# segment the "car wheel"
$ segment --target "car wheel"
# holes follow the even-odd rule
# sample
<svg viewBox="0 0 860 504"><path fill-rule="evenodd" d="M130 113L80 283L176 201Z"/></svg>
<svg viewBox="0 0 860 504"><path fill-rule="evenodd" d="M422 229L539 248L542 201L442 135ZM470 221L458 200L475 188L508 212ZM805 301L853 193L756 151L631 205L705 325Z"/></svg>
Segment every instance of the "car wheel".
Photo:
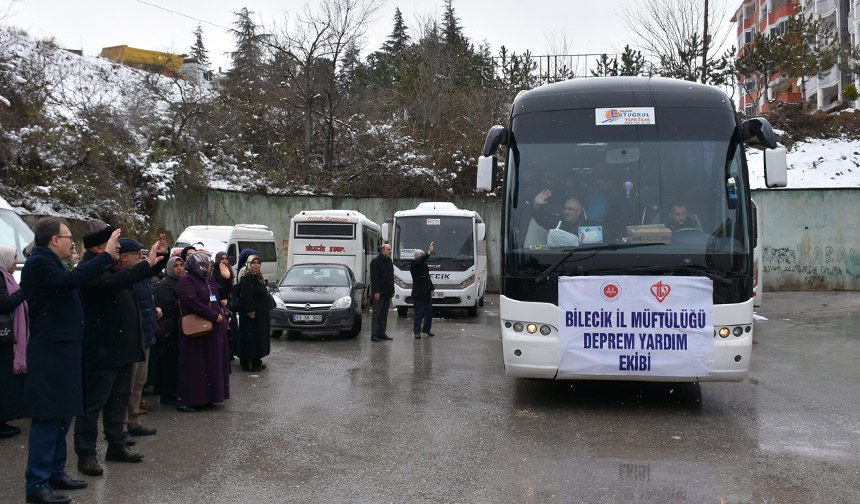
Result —
<svg viewBox="0 0 860 504"><path fill-rule="evenodd" d="M352 328L348 331L344 332L346 337L351 338L355 338L360 334L362 326L362 319L360 314L355 314L354 320Z"/></svg>
<svg viewBox="0 0 860 504"><path fill-rule="evenodd" d="M301 333L297 331L289 330L288 330L286 334L286 339L289 340L294 340L298 339L301 335Z"/></svg>
<svg viewBox="0 0 860 504"><path fill-rule="evenodd" d="M280 339L283 333L283 330L272 330L270 336L271 338L276 339Z"/></svg>
<svg viewBox="0 0 860 504"><path fill-rule="evenodd" d="M399 306L401 307L397 307L397 310L398 316L402 317L406 317L408 308L404 306Z"/></svg>

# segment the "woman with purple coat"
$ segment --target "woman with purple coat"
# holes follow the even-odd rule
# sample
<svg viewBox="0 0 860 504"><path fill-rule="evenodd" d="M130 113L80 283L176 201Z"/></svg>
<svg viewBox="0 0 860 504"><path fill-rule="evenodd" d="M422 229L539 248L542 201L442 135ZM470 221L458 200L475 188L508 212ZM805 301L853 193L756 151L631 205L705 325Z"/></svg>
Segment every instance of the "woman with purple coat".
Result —
<svg viewBox="0 0 860 504"><path fill-rule="evenodd" d="M186 275L182 276L177 283L177 295L179 300L181 316L196 314L212 322L214 326L210 333L197 337L188 337L182 331L180 322L179 343L179 370L177 390L177 410L184 412L192 412L224 401L229 398L229 362L227 336L227 322L219 298L219 286L212 276L212 263L209 255L201 251L189 256L185 264Z"/></svg>

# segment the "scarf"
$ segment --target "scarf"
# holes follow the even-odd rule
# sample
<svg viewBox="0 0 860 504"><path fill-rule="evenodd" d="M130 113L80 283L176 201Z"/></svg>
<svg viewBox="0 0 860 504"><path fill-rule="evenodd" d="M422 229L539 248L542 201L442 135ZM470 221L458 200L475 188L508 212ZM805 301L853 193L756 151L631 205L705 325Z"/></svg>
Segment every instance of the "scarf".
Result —
<svg viewBox="0 0 860 504"><path fill-rule="evenodd" d="M20 375L26 373L26 348L29 336L29 329L28 324L29 318L28 303L24 301L16 307L13 313L13 318L14 332L16 341L13 347L14 356L13 365L13 373ZM12 275L7 272L6 269L2 269L2 274L5 280L7 292L10 295L21 289Z"/></svg>
<svg viewBox="0 0 860 504"><path fill-rule="evenodd" d="M201 279L206 282L210 275L208 271L211 263L211 259L208 253L202 252L197 252L190 255L187 259L184 266L186 271L191 275Z"/></svg>
<svg viewBox="0 0 860 504"><path fill-rule="evenodd" d="M258 270L255 274L252 270L250 266L254 259L260 260L257 255L251 255L247 257L245 271L242 277L249 276L256 276L261 282L265 283L262 274L261 270Z"/></svg>
<svg viewBox="0 0 860 504"><path fill-rule="evenodd" d="M183 261L183 269L184 267L184 262L181 257L177 256L172 256L168 261L165 268L165 272L166 276L171 277L176 279L180 278L174 272L174 268L176 261Z"/></svg>

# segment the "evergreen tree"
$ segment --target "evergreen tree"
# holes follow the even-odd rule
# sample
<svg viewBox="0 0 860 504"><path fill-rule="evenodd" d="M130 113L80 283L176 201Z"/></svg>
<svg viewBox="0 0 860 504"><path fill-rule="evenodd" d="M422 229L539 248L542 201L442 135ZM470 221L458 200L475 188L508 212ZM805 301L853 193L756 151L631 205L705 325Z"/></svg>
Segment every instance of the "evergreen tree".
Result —
<svg viewBox="0 0 860 504"><path fill-rule="evenodd" d="M645 68L645 60L640 51L635 51L628 45L626 45L621 56L621 66L617 75L626 76L634 76L643 75Z"/></svg>
<svg viewBox="0 0 860 504"><path fill-rule="evenodd" d="M394 25L391 33L383 46L382 51L391 57L394 61L402 60L410 43L410 38L407 32L408 28L404 22L402 14L399 8L395 8Z"/></svg>
<svg viewBox="0 0 860 504"><path fill-rule="evenodd" d="M462 32L462 28L459 24L459 20L456 16L451 0L445 0L445 11L442 18L442 34L444 42L449 51L457 51L463 48L466 44L466 40Z"/></svg>
<svg viewBox="0 0 860 504"><path fill-rule="evenodd" d="M841 48L838 39L834 33L832 24L814 15L807 15L801 12L789 19L786 31L783 36L785 51L785 56L780 68L788 77L801 79L801 91L804 109L806 108L806 82L809 77L822 75L836 65Z"/></svg>
<svg viewBox="0 0 860 504"><path fill-rule="evenodd" d="M209 66L208 52L205 47L203 42L202 29L201 25L199 24L193 33L195 37L195 41L190 50L191 56L196 59L200 68L207 70Z"/></svg>
<svg viewBox="0 0 860 504"><path fill-rule="evenodd" d="M257 80L261 77L263 68L263 52L262 43L267 39L265 35L258 33L260 28L250 16L254 13L243 7L240 12L234 13L238 19L234 24L235 28L230 30L236 41L236 50L230 53L232 63L232 67L229 73L231 80L248 82Z"/></svg>
<svg viewBox="0 0 860 504"><path fill-rule="evenodd" d="M589 71L594 77L615 76L619 76L618 69L618 62L616 57L610 58L604 52L597 61L597 69Z"/></svg>

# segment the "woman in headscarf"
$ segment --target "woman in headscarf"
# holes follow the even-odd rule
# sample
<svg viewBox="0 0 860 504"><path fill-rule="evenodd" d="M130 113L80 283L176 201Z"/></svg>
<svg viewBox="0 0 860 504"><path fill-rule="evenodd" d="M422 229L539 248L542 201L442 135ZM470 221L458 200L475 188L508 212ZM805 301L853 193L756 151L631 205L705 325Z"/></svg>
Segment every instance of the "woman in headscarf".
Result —
<svg viewBox="0 0 860 504"><path fill-rule="evenodd" d="M158 284L156 288L155 299L163 314L158 323L160 331L160 337L157 343L158 351L157 373L158 379L155 383L155 393L160 396L160 403L175 405L179 359L179 308L177 292L178 281L185 273L183 260L178 256L173 256L168 260L165 270L165 276Z"/></svg>
<svg viewBox="0 0 860 504"><path fill-rule="evenodd" d="M181 252L180 251L180 256L184 263L185 262L186 262L189 255L193 254L198 250L192 245L183 248Z"/></svg>
<svg viewBox="0 0 860 504"><path fill-rule="evenodd" d="M13 327L14 344L0 344L0 438L11 437L21 432L19 428L7 424L6 421L20 418L26 368L26 348L29 335L29 317L27 304L24 300L23 293L12 275L17 265L17 248L0 244L0 313L10 315Z"/></svg>
<svg viewBox="0 0 860 504"><path fill-rule="evenodd" d="M235 276L228 256L226 252L222 251L216 254L213 276L219 286L219 298L221 301L222 307L226 307L228 301L235 282ZM228 333L229 357L231 358L236 355L238 332L237 315L231 314L228 309Z"/></svg>
<svg viewBox="0 0 860 504"><path fill-rule="evenodd" d="M260 270L261 262L259 256L252 255L247 258L247 266L244 274L239 283L238 287L241 291L240 316L240 332L238 350L238 355L242 369L246 371L259 371L266 368L261 359L270 353L270 295L266 286Z"/></svg>
<svg viewBox="0 0 860 504"><path fill-rule="evenodd" d="M199 252L189 255L185 265L186 274L177 281L177 292L181 317L186 315L195 314L212 322L214 327L208 334L191 338L182 331L180 321L179 338L179 367L177 389L177 410L184 412L192 412L224 401L229 398L229 363L227 339L227 322L218 295L218 285L211 275L212 263L209 254Z"/></svg>
<svg viewBox="0 0 860 504"><path fill-rule="evenodd" d="M240 254L237 263L237 269L239 280L244 276L245 270L247 263L249 257L254 255L259 257L260 253L253 249L247 248L240 251Z"/></svg>

